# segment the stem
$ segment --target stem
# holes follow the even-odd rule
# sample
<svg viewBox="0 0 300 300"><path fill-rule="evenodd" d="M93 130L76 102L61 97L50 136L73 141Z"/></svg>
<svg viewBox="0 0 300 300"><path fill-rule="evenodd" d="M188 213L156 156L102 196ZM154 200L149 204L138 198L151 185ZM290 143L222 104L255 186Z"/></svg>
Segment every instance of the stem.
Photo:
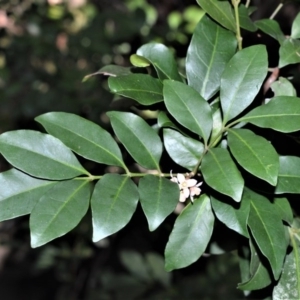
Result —
<svg viewBox="0 0 300 300"><path fill-rule="evenodd" d="M236 23L236 36L238 43L238 49L241 50L242 50L242 38L240 30L240 25L239 14L238 7L240 3L240 0L232 0L232 4L234 7Z"/></svg>
<svg viewBox="0 0 300 300"><path fill-rule="evenodd" d="M250 4L251 0L247 0L246 5L245 3L245 7L247 7L248 8Z"/></svg>
<svg viewBox="0 0 300 300"><path fill-rule="evenodd" d="M270 20L274 19L274 18L283 6L285 4L281 3L280 3L272 14L269 19L272 19Z"/></svg>

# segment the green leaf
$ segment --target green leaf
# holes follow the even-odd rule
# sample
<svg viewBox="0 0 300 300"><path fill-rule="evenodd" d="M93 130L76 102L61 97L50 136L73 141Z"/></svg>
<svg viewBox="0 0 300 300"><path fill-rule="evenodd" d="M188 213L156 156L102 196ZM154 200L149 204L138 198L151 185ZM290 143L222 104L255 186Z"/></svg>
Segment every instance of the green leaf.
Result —
<svg viewBox="0 0 300 300"><path fill-rule="evenodd" d="M204 157L202 163L201 169L205 182L211 187L217 191L228 196L232 198L238 203L241 199L242 195L244 186L244 181L240 173L232 159L229 153L226 149L218 148L214 148L209 151Z"/></svg>
<svg viewBox="0 0 300 300"><path fill-rule="evenodd" d="M278 131L283 132L291 132L296 131L300 129L300 98L288 96L278 96L273 98L267 104L259 106L251 111L238 121L248 122L260 127L267 128L271 128Z"/></svg>
<svg viewBox="0 0 300 300"><path fill-rule="evenodd" d="M256 193L249 191L251 194L250 212L248 220L248 224L250 228L252 234L259 248L263 255L267 258L271 265L273 274L276 281L278 279L281 273L284 259L286 253L287 245L285 241L285 232L283 224L276 208L268 199Z"/></svg>
<svg viewBox="0 0 300 300"><path fill-rule="evenodd" d="M242 199L240 203L233 202L229 203L224 199L217 199L211 196L212 205L214 212L219 220L224 223L227 227L244 236L249 238L247 227L247 222L250 209L250 204L249 200L245 196L245 192Z"/></svg>
<svg viewBox="0 0 300 300"><path fill-rule="evenodd" d="M138 190L140 195L140 200L142 207L147 219L150 231L153 231L158 228L168 215L169 215L174 211L179 200L179 189L177 184L165 178L151 175L148 175L140 179L139 184Z"/></svg>
<svg viewBox="0 0 300 300"><path fill-rule="evenodd" d="M77 226L80 221L86 213L88 209L90 196L90 186L89 181L70 180L58 183L51 189L46 192L36 205L32 211L30 218L31 244L33 248L46 244L48 242L65 234Z"/></svg>
<svg viewBox="0 0 300 300"><path fill-rule="evenodd" d="M277 21L269 19L263 19L255 22L255 24L261 31L277 40L281 45L284 42L285 38L285 36L280 27Z"/></svg>
<svg viewBox="0 0 300 300"><path fill-rule="evenodd" d="M237 46L237 41L234 35L230 32L217 25L216 23L212 21L205 15L198 24L195 30L190 44L188 49L186 61L186 73L189 85L199 92L202 97L206 100L210 99L219 89L221 76L226 64L234 54Z"/></svg>
<svg viewBox="0 0 300 300"><path fill-rule="evenodd" d="M29 176L15 169L12 169L5 172L0 173L0 183L1 187L0 198L0 222L6 220L14 218L31 213L32 210L36 203L56 182L37 179Z"/></svg>
<svg viewBox="0 0 300 300"><path fill-rule="evenodd" d="M184 167L189 170L192 171L198 163L200 158L204 151L204 145L200 142L191 138L184 136L178 132L170 129L164 129L163 133L164 139L164 145L168 153L173 160L175 162L179 165Z"/></svg>
<svg viewBox="0 0 300 300"><path fill-rule="evenodd" d="M238 284L238 288L242 290L248 290L248 291L261 289L271 284L272 280L271 275L268 270L266 266L262 263L260 256L258 252L257 246L252 243L251 238L250 240L251 255L250 272L250 278L245 282Z"/></svg>
<svg viewBox="0 0 300 300"><path fill-rule="evenodd" d="M171 79L175 80L182 81L182 79L178 72L177 65L172 52L167 47L162 44L158 43L149 43L144 45L137 50L137 54L147 59L153 65L157 72L158 76L161 80L167 79Z"/></svg>
<svg viewBox="0 0 300 300"><path fill-rule="evenodd" d="M279 159L278 155L272 145L267 140L262 137L255 134L251 131L246 129L230 129L228 135L228 143L231 152L239 164L246 170L250 173L259 178L266 181L272 185L276 185L277 181L279 166Z"/></svg>
<svg viewBox="0 0 300 300"><path fill-rule="evenodd" d="M236 53L227 64L221 78L220 99L223 111L224 124L238 115L252 103L259 90L268 71L268 65L267 52L264 45L256 45L244 49Z"/></svg>
<svg viewBox="0 0 300 300"><path fill-rule="evenodd" d="M278 197L274 199L274 204L276 207L278 212L281 217L281 219L285 221L291 225L293 222L293 212L290 204L287 198L280 198Z"/></svg>
<svg viewBox="0 0 300 300"><path fill-rule="evenodd" d="M275 191L276 195L277 194L289 193L296 194L300 193L300 158L295 156L280 156L279 159L279 167L278 182Z"/></svg>
<svg viewBox="0 0 300 300"><path fill-rule="evenodd" d="M136 115L132 113L119 112L113 111L115 112L108 112L107 114L111 120L112 126L118 138L124 145L127 150L136 161L142 166L149 169L159 169L159 161L161 157L162 153L162 143L159 137L153 128L150 127L143 119Z"/></svg>
<svg viewBox="0 0 300 300"><path fill-rule="evenodd" d="M151 65L151 63L147 59L142 56L135 54L134 54L130 56L130 60L131 64L137 67L146 67Z"/></svg>
<svg viewBox="0 0 300 300"><path fill-rule="evenodd" d="M84 76L83 80L81 81L83 82L87 81L90 77L98 75L112 76L114 77L118 76L122 76L132 74L131 69L132 68L113 65L109 65L105 66L95 73Z"/></svg>
<svg viewBox="0 0 300 300"><path fill-rule="evenodd" d="M300 299L300 248L299 243L297 243L294 236L292 234L291 240L293 248L293 251L287 255L285 261L283 269L282 274L278 283L274 288L272 298L273 300L292 299Z"/></svg>
<svg viewBox="0 0 300 300"><path fill-rule="evenodd" d="M211 208L210 199L205 195L201 195L201 197L195 200L193 204L189 203L177 218L167 244L165 251L165 261L166 259L165 267L167 271L185 267L191 264L200 258L200 257L204 252L210 240L212 234L214 223L214 216Z"/></svg>
<svg viewBox="0 0 300 300"><path fill-rule="evenodd" d="M164 88L163 90L165 103L168 110L171 114L179 123L195 133L198 134L207 142L212 129L212 115L210 105L200 96L198 92L191 87L177 81L165 80L164 83Z"/></svg>
<svg viewBox="0 0 300 300"><path fill-rule="evenodd" d="M244 4L240 4L238 8L239 12L239 15L240 27L249 31L254 32L258 29L256 27L255 25L249 16L249 10Z"/></svg>
<svg viewBox="0 0 300 300"><path fill-rule="evenodd" d="M135 212L139 197L138 191L136 186L129 177L118 175L120 174L105 174L96 185L92 197L91 202L93 229L93 241L96 242L106 237L115 233L123 228L130 220L134 212Z"/></svg>
<svg viewBox="0 0 300 300"><path fill-rule="evenodd" d="M156 79L148 75L140 74L132 74L127 76L117 77L110 77L108 81L109 89L114 93L133 99L139 103L143 105L149 105L163 101L163 97L162 90L163 85L159 79Z"/></svg>
<svg viewBox="0 0 300 300"><path fill-rule="evenodd" d="M279 64L278 68L282 68L285 66L292 64L299 63L300 61L300 40L297 40L290 38L284 41L279 50L279 57L280 55Z"/></svg>
<svg viewBox="0 0 300 300"><path fill-rule="evenodd" d="M271 88L274 93L275 96L296 96L296 91L294 87L291 82L287 79L283 77L279 77L279 79L271 84Z"/></svg>
<svg viewBox="0 0 300 300"><path fill-rule="evenodd" d="M291 38L295 39L299 39L300 37L300 14L299 12L293 22L292 27L291 34Z"/></svg>
<svg viewBox="0 0 300 300"><path fill-rule="evenodd" d="M44 128L52 135L60 139L68 147L78 154L90 160L101 163L123 167L125 167L119 147L115 141L109 133L96 124L81 117L73 114L61 112L50 112L35 118L36 121L43 125Z"/></svg>
<svg viewBox="0 0 300 300"><path fill-rule="evenodd" d="M68 179L75 177L82 174L89 174L81 165L73 153L58 139L50 135L30 130L18 130L16 131L6 132L0 135L0 152L11 165L31 175L36 177L55 180Z"/></svg>
<svg viewBox="0 0 300 300"><path fill-rule="evenodd" d="M177 125L172 122L166 112L162 111L160 111L157 118L157 124L159 128L163 128L168 127L172 128L184 134Z"/></svg>
<svg viewBox="0 0 300 300"><path fill-rule="evenodd" d="M230 3L224 1L210 0L197 0L198 3L204 11L206 11L208 15L223 26L228 29L234 32L236 32L235 18L234 17L232 8L230 4Z"/></svg>

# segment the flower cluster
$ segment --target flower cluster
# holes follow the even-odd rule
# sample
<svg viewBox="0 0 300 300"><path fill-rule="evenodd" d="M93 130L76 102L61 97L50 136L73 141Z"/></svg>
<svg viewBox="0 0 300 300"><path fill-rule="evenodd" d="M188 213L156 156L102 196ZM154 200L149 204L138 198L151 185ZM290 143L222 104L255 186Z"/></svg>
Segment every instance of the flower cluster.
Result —
<svg viewBox="0 0 300 300"><path fill-rule="evenodd" d="M179 201L184 203L186 199L190 197L190 198L193 203L194 198L192 197L196 196L199 196L201 191L202 190L198 187L201 186L203 182L199 182L198 184L196 179L188 179L182 174L177 174L177 177L173 177L171 172L171 181L177 183L179 187L180 191L180 197Z"/></svg>

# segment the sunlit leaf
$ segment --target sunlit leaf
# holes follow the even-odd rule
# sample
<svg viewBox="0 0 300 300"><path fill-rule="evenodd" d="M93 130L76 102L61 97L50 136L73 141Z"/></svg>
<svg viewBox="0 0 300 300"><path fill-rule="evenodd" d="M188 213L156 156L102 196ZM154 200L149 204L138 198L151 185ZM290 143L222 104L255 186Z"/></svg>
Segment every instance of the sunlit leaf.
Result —
<svg viewBox="0 0 300 300"><path fill-rule="evenodd" d="M1 186L0 191L0 221L15 218L19 216L25 215L30 213L37 202L49 189L53 187L57 183L54 181L50 181L37 179L29 176L15 169L12 169L5 172L0 173L0 182Z"/></svg>
<svg viewBox="0 0 300 300"><path fill-rule="evenodd" d="M267 128L271 128L278 131L283 132L291 132L295 131L300 130L300 98L288 96L278 96L273 98L267 104L259 106L251 111L239 120L244 122L248 122L260 127Z"/></svg>
<svg viewBox="0 0 300 300"><path fill-rule="evenodd" d="M0 135L0 152L11 165L31 175L36 177L54 180L69 179L82 174L89 174L81 165L73 153L58 139L50 135L30 130L18 130L16 131L6 132Z"/></svg>
<svg viewBox="0 0 300 300"><path fill-rule="evenodd" d="M132 74L131 69L132 68L113 65L106 65L98 71L92 74L91 74L84 76L83 80L81 81L83 82L87 81L89 78L98 75L111 76L115 77L118 76L122 76Z"/></svg>
<svg viewBox="0 0 300 300"><path fill-rule="evenodd" d="M250 173L259 178L266 181L272 185L276 185L277 181L279 166L279 159L278 155L273 147L267 140L262 137L255 134L251 131L246 129L230 129L228 135L228 143L231 152L239 164L246 170Z"/></svg>
<svg viewBox="0 0 300 300"><path fill-rule="evenodd" d="M211 207L210 200L206 195L202 195L200 198L195 200L193 204L188 204L187 206L176 219L175 223L165 250L165 256L166 262L165 267L167 271L185 267L198 260L205 250L211 237L214 223L214 216Z"/></svg>
<svg viewBox="0 0 300 300"><path fill-rule="evenodd" d="M244 49L236 53L227 64L221 78L220 98L223 114L224 124L238 115L251 104L259 91L264 79L267 75L268 67L267 51L264 45L256 45Z"/></svg>
<svg viewBox="0 0 300 300"><path fill-rule="evenodd" d="M201 169L205 182L211 187L217 191L228 196L232 198L238 203L241 199L244 185L244 181L240 173L232 159L229 153L226 149L218 148L214 148L209 151L204 157L202 163Z"/></svg>
<svg viewBox="0 0 300 300"><path fill-rule="evenodd" d="M117 77L110 77L108 81L109 87L112 92L132 99L143 105L149 105L163 101L162 86L163 88L161 81L158 79L156 79L151 76L143 74L132 74L127 76Z"/></svg>
<svg viewBox="0 0 300 300"><path fill-rule="evenodd" d="M118 138L122 143L134 159L142 166L149 169L159 169L159 161L162 154L162 143L159 137L153 128L150 127L143 119L136 115L132 113L119 112L113 111L115 112L108 112L107 114L111 120L112 126Z"/></svg>
<svg viewBox="0 0 300 300"><path fill-rule="evenodd" d="M278 182L275 191L276 194L289 193L296 194L300 193L300 158L295 156L280 156L279 159L279 167Z"/></svg>
<svg viewBox="0 0 300 300"><path fill-rule="evenodd" d="M65 234L77 226L80 221L86 213L89 205L90 193L90 186L89 181L72 180L68 181L63 181L54 185L54 187L46 192L36 205L33 210L30 217L31 245L34 248L45 244L48 242Z"/></svg>
<svg viewBox="0 0 300 300"><path fill-rule="evenodd" d="M209 15L216 21L226 28L234 32L236 32L235 18L234 17L232 8L230 4L230 3L224 1L210 0L197 0L198 3L204 11L206 11L208 15Z"/></svg>
<svg viewBox="0 0 300 300"><path fill-rule="evenodd" d="M115 233L123 228L130 220L134 212L135 212L139 197L138 191L136 186L129 177L116 174L105 174L95 186L91 201L93 229L93 241L96 242L106 237Z"/></svg>
<svg viewBox="0 0 300 300"><path fill-rule="evenodd" d="M165 178L151 175L148 175L140 179L139 184L138 190L140 195L140 200L142 207L147 219L150 231L154 231L165 219L169 215L173 212L177 205L179 200L179 190L178 185Z"/></svg>
<svg viewBox="0 0 300 300"><path fill-rule="evenodd" d="M270 263L274 277L277 280L281 274L283 262L285 257L286 251L288 245L285 241L285 233L284 226L276 208L268 199L256 193L249 191L251 194L250 212L248 220L248 225L255 240L260 250Z"/></svg>
<svg viewBox="0 0 300 300"><path fill-rule="evenodd" d="M165 103L168 110L172 115L179 123L187 128L192 131L198 134L206 141L207 141L211 132L212 126L212 115L210 105L200 96L198 92L191 87L182 83L176 81L166 80L164 82L164 88L163 90Z"/></svg>
<svg viewBox="0 0 300 300"><path fill-rule="evenodd" d="M178 72L177 65L172 52L167 47L162 44L158 43L149 43L144 45L137 50L137 55L141 56L147 59L153 65L157 72L158 76L161 80L167 79L171 79L175 80L182 81L182 79Z"/></svg>
<svg viewBox="0 0 300 300"><path fill-rule="evenodd" d="M237 41L234 35L230 32L217 25L216 23L212 21L205 15L198 24L195 30L190 44L188 49L186 63L186 73L189 85L199 92L202 97L206 100L210 99L219 89L221 76L226 64L235 52L237 45Z"/></svg>
<svg viewBox="0 0 300 300"><path fill-rule="evenodd" d="M283 67L291 64L295 64L300 62L300 40L296 40L291 38L287 38L282 44L279 50L279 57L280 55L279 64L278 68L283 68Z"/></svg>
<svg viewBox="0 0 300 300"><path fill-rule="evenodd" d="M186 168L189 170L193 170L199 161L200 158L203 153L204 149L204 145L200 142L191 138L183 136L182 134L174 130L170 129L164 129L163 133L164 135L164 145L167 151L170 156L177 164Z"/></svg>
<svg viewBox="0 0 300 300"><path fill-rule="evenodd" d="M73 114L61 112L50 112L37 117L35 120L43 125L46 130L52 135L60 139L68 147L78 154L86 158L100 163L104 163L108 165L112 165L124 167L124 163L122 159L122 154L116 142L109 133L96 124L81 117Z"/></svg>
<svg viewBox="0 0 300 300"><path fill-rule="evenodd" d="M151 63L147 59L142 56L135 54L134 54L130 56L130 61L132 64L133 65L137 67L146 67L151 65Z"/></svg>

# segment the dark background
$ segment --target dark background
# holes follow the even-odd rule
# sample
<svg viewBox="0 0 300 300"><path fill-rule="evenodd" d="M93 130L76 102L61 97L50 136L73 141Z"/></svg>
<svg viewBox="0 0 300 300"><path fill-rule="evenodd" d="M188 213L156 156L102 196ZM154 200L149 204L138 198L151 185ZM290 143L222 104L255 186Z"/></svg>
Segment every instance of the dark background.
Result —
<svg viewBox="0 0 300 300"><path fill-rule="evenodd" d="M181 1L177 0L133 0L129 1L109 0L68 0L62 1L56 0L0 0L0 132L18 129L43 129L32 120L40 114L51 111L62 111L76 113L93 121L110 130L105 111L112 109L131 109L117 106L113 100L114 96L108 92L106 79L99 74L82 83L83 76L96 72L106 64L130 65L129 57L141 45L150 41L161 42L174 49L179 65L184 71L184 60L193 29L199 19L199 8L194 0ZM242 299L246 296L235 288L240 281L238 262L234 251L221 255L206 255L190 267L169 273L163 271L163 254L176 214L171 215L162 226L151 234L148 230L146 220L139 207L127 227L109 238L95 244L91 242L91 213L71 232L65 236L37 249L30 249L28 216L0 223L0 299L6 300L25 299L71 299L105 300L112 299ZM264 43L268 46L271 68L278 64L278 44L273 39L244 32L243 36L247 44ZM289 34L292 22L299 10L299 4L293 2L285 6L276 17L285 34ZM252 19L268 18L280 2L275 0L263 1L251 1L259 7ZM212 238L225 246L233 244L238 237L220 224L218 230L223 235ZM251 294L250 299L263 299L270 292L267 289ZM298 68L282 70L286 76L299 73ZM9 166L0 156L0 172L7 170ZM98 173L105 172L104 167L90 164L89 169L97 168ZM158 275L151 277L151 268L155 269ZM212 243L210 251L216 251L216 244ZM298 90L297 75L295 83Z"/></svg>

